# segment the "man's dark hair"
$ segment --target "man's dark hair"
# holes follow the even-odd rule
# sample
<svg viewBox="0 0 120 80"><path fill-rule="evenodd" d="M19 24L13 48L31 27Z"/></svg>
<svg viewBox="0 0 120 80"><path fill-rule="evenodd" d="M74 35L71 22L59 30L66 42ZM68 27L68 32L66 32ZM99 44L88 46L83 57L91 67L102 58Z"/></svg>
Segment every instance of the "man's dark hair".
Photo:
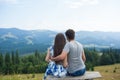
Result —
<svg viewBox="0 0 120 80"><path fill-rule="evenodd" d="M70 40L73 40L75 36L75 31L71 29L68 29L65 33L66 37Z"/></svg>

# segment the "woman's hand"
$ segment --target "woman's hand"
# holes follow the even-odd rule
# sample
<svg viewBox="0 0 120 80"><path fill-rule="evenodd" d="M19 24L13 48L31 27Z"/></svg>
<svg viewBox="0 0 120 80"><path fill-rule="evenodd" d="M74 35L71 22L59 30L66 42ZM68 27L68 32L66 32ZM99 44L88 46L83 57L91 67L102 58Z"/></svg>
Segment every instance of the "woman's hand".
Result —
<svg viewBox="0 0 120 80"><path fill-rule="evenodd" d="M52 56L51 55L50 60L54 61L54 57Z"/></svg>
<svg viewBox="0 0 120 80"><path fill-rule="evenodd" d="M49 47L47 53L45 60L47 62L51 61L50 60L50 52Z"/></svg>

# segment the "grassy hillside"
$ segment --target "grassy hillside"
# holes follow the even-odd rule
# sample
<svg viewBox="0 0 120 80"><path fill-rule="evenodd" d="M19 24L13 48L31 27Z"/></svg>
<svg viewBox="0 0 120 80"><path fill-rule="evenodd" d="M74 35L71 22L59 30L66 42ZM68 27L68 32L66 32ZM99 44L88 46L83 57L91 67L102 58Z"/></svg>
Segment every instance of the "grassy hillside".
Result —
<svg viewBox="0 0 120 80"><path fill-rule="evenodd" d="M95 71L99 71L101 74L102 76L103 77L95 80L120 80L120 64L116 64L114 65L101 66L95 67ZM0 80L42 80L43 74L18 74L14 75L6 75L4 76L5 75L0 75Z"/></svg>
<svg viewBox="0 0 120 80"><path fill-rule="evenodd" d="M43 74L18 74L14 75L6 75L4 76L5 75L0 75L0 80L42 80Z"/></svg>
<svg viewBox="0 0 120 80"><path fill-rule="evenodd" d="M99 71L101 73L102 77L103 78L97 79L95 80L120 80L120 64L117 64L113 65L101 66L95 67L95 71Z"/></svg>

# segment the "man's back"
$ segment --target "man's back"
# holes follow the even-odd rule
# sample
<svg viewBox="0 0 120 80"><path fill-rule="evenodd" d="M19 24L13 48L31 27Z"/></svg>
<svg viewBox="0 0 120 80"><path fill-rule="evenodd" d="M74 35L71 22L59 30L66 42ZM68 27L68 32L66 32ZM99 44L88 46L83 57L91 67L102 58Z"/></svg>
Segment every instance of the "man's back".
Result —
<svg viewBox="0 0 120 80"><path fill-rule="evenodd" d="M68 52L68 72L71 73L76 72L74 71L80 70L84 68L85 68L84 61L83 63L82 56L83 48L81 44L76 41L71 41L67 43L64 48L65 49L63 50Z"/></svg>

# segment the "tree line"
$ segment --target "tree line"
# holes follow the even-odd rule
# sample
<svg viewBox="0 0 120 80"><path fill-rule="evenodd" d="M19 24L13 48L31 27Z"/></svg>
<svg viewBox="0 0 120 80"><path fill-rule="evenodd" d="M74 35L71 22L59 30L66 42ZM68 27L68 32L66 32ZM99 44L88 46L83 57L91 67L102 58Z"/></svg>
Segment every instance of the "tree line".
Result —
<svg viewBox="0 0 120 80"><path fill-rule="evenodd" d="M18 50L14 51L16 52L12 51L11 53L6 52L4 56L1 52L0 55L0 74L22 74L37 73L44 73L46 69L48 63L44 61L46 60L45 59L46 53L41 53L36 50L33 54L22 56L20 56ZM113 64L118 63L120 63L120 52L118 50L114 49L105 49L99 52L94 49L93 50L85 49L86 61L86 69L89 70L94 70L94 66L105 65Z"/></svg>
<svg viewBox="0 0 120 80"><path fill-rule="evenodd" d="M10 53L6 53L4 56L1 52L0 55L0 74L21 74L36 73L42 73L46 70L47 64L44 59L45 59L46 54L45 53L41 53L36 50L33 54L30 55L20 56L18 50L14 52L13 51Z"/></svg>
<svg viewBox="0 0 120 80"><path fill-rule="evenodd" d="M86 69L89 70L94 70L95 65L96 66L107 65L118 63L120 63L120 49L114 49L110 48L106 49L102 49L101 51L97 51L94 47L93 50L85 49L86 59Z"/></svg>

